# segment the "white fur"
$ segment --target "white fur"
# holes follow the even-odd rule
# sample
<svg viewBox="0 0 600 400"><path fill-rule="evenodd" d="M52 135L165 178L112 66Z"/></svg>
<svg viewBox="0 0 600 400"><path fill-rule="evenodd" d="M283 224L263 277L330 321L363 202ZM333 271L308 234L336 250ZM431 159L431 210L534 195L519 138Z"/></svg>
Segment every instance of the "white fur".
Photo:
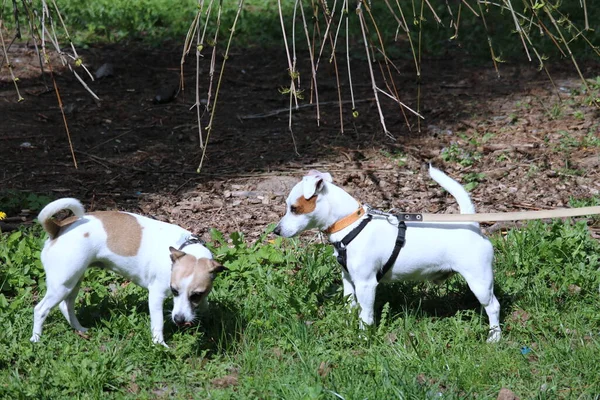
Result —
<svg viewBox="0 0 600 400"><path fill-rule="evenodd" d="M63 231L55 240L47 239L41 254L41 259L46 273L47 293L34 309L34 323L31 341L36 343L40 339L43 324L49 312L58 304L63 315L74 329L83 332L87 330L79 322L74 311L74 304L84 272L90 265L100 264L104 267L124 276L140 286L149 289L149 307L153 342L165 345L163 334L163 301L170 293L171 265L169 246L177 248L190 236L190 232L178 226L129 213L138 221L142 228L142 239L137 255L128 257L113 253L107 246L107 235L100 220L92 215L85 215L83 206L77 199L63 198L48 204L39 214L39 222L43 224L48 219L63 209L70 209L79 219ZM200 244L191 244L181 250L198 258L212 258L210 251ZM185 320L190 322L194 317L193 312L182 303L189 302L186 296L178 296L172 315L174 320L179 313L179 309L186 309Z"/></svg>
<svg viewBox="0 0 600 400"><path fill-rule="evenodd" d="M184 278L179 282L179 288L180 296L173 296L173 307L172 314L174 322L177 318L177 320L182 319L183 321L192 322L195 318L195 313L194 308L188 297L184 294L188 292L188 288L192 280L193 276L189 276Z"/></svg>
<svg viewBox="0 0 600 400"><path fill-rule="evenodd" d="M486 310L490 326L488 342L497 342L501 336L499 321L500 306L493 292L493 248L489 240L482 235L478 223L440 223L408 222L407 226L406 241L393 267L381 281L438 279L451 272L457 272L465 278L469 287ZM348 272L343 271L343 281L344 295L349 297L352 305L360 304L360 317L363 322L370 325L375 321L373 308L377 283L376 274L389 258L397 235L397 228L384 217L375 217L347 247L347 262ZM286 201L287 211L275 230L276 234L286 237L294 236L305 230L315 228L324 230L359 207L359 203L341 188L316 175L316 179L304 179L293 188ZM430 167L430 176L457 199L461 213L474 213L475 209L468 194L461 185L437 169ZM290 209L300 196L314 188L317 198L315 210L308 214L295 215ZM359 222L329 236L330 242L337 242L343 239Z"/></svg>

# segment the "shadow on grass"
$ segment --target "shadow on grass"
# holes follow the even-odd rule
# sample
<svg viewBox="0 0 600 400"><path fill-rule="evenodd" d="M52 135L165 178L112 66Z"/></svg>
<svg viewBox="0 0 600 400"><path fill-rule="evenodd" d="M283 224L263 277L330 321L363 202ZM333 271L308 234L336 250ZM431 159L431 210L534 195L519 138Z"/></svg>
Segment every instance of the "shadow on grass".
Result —
<svg viewBox="0 0 600 400"><path fill-rule="evenodd" d="M169 340L175 333L183 330L187 334L191 334L196 336L196 340L192 350L196 355L206 354L209 357L216 354L223 354L228 352L234 348L239 341L247 324L246 320L242 318L237 307L233 302L227 301L210 301L208 309L199 313L199 319L196 325L188 328L180 328L170 321L166 321L165 326L165 340Z"/></svg>
<svg viewBox="0 0 600 400"><path fill-rule="evenodd" d="M375 304L375 308L378 319L385 304L389 303L391 315L403 314L408 310L419 316L431 318L445 318L455 316L457 312L467 310L481 311L485 314L481 305L462 277L456 274L439 286L429 282L403 282L385 283L378 286ZM510 309L514 298L495 285L494 292L501 306L501 324L506 315L506 310Z"/></svg>
<svg viewBox="0 0 600 400"><path fill-rule="evenodd" d="M88 328L92 328L102 326L104 321L110 321L116 315L128 315L132 314L143 315L149 315L148 300L147 291L137 290L125 295L104 295L92 293L88 304L76 305L76 313L81 324Z"/></svg>
<svg viewBox="0 0 600 400"><path fill-rule="evenodd" d="M186 328L178 327L171 319L171 312L173 304L172 298L165 299L163 310L164 320L163 334L166 342L170 343L177 332L183 332L198 336L194 349L196 354L200 356L206 349L211 354L217 354L229 351L239 339L247 323L239 315L238 310L234 303L211 301L208 310L198 312L198 321L194 326ZM142 319L147 321L146 329L150 330L148 299L146 291L137 290L124 296L92 296L93 301L88 305L79 306L76 311L79 319L83 326L94 329L104 326L106 322L111 321L111 329L127 331L127 328L116 322L115 317L119 315L130 316L136 320ZM123 323L128 323L126 318Z"/></svg>

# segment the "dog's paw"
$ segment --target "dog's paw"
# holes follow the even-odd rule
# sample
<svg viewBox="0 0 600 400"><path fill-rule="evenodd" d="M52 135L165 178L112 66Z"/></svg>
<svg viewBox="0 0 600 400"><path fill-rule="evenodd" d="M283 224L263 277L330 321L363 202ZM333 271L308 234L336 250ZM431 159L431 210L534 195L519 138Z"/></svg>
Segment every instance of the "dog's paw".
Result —
<svg viewBox="0 0 600 400"><path fill-rule="evenodd" d="M153 340L153 344L157 345L161 345L165 347L165 348L169 348L169 346L165 343L164 339L160 338L154 338Z"/></svg>
<svg viewBox="0 0 600 400"><path fill-rule="evenodd" d="M40 338L40 336L36 334L35 334L30 338L30 342L35 343L39 342Z"/></svg>
<svg viewBox="0 0 600 400"><path fill-rule="evenodd" d="M501 332L500 327L496 326L495 326L491 328L490 329L488 334L487 343L496 343L500 341L501 337Z"/></svg>

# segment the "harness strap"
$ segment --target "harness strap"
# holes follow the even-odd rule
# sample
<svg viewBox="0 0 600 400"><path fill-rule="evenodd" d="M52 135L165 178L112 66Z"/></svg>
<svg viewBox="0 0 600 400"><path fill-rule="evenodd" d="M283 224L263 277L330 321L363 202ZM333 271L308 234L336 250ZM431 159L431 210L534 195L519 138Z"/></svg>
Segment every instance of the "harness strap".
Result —
<svg viewBox="0 0 600 400"><path fill-rule="evenodd" d="M401 249L405 243L405 235L407 227L403 220L399 219L398 226L397 225L398 231L397 236L392 254L388 260L383 266L377 273L377 281L379 282L393 266L398 256Z"/></svg>
<svg viewBox="0 0 600 400"><path fill-rule="evenodd" d="M362 220L360 224L355 228L339 242L334 242L333 245L338 253L337 260L341 265L344 270L347 271L346 252L346 247L364 228L372 219L372 215L368 214L366 218Z"/></svg>
<svg viewBox="0 0 600 400"><path fill-rule="evenodd" d="M356 237L372 219L372 215L368 213L366 218L362 220L360 224L355 228L339 242L334 242L333 245L337 252L337 261L347 273L347 245L355 239ZM386 275L395 263L401 249L405 245L406 223L398 218L398 230L394 248L390 257L387 261L377 273L376 277L378 282Z"/></svg>
<svg viewBox="0 0 600 400"><path fill-rule="evenodd" d="M182 250L185 247L194 244L199 244L204 245L206 242L198 237L194 235L190 235L180 246L178 250Z"/></svg>

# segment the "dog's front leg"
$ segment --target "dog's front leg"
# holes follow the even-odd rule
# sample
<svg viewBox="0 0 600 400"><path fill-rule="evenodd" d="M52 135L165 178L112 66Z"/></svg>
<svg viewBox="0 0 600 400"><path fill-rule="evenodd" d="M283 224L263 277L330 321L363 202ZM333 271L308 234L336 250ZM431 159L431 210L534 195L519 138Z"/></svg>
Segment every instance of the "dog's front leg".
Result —
<svg viewBox="0 0 600 400"><path fill-rule="evenodd" d="M352 309L356 307L356 298L354 285L352 281L349 273L345 270L342 271L343 292L343 296L345 300L347 300L349 305Z"/></svg>
<svg viewBox="0 0 600 400"><path fill-rule="evenodd" d="M163 313L163 305L165 297L162 289L156 288L149 286L149 308L151 324L151 330L153 343L162 345L168 348L168 345L165 343L163 335L164 320Z"/></svg>
<svg viewBox="0 0 600 400"><path fill-rule="evenodd" d="M357 301L361 308L360 314L359 315L362 322L367 325L372 325L374 322L374 305L377 283L377 282L374 276L371 280L367 281L355 282L355 289ZM361 323L361 328L365 328L364 327Z"/></svg>

